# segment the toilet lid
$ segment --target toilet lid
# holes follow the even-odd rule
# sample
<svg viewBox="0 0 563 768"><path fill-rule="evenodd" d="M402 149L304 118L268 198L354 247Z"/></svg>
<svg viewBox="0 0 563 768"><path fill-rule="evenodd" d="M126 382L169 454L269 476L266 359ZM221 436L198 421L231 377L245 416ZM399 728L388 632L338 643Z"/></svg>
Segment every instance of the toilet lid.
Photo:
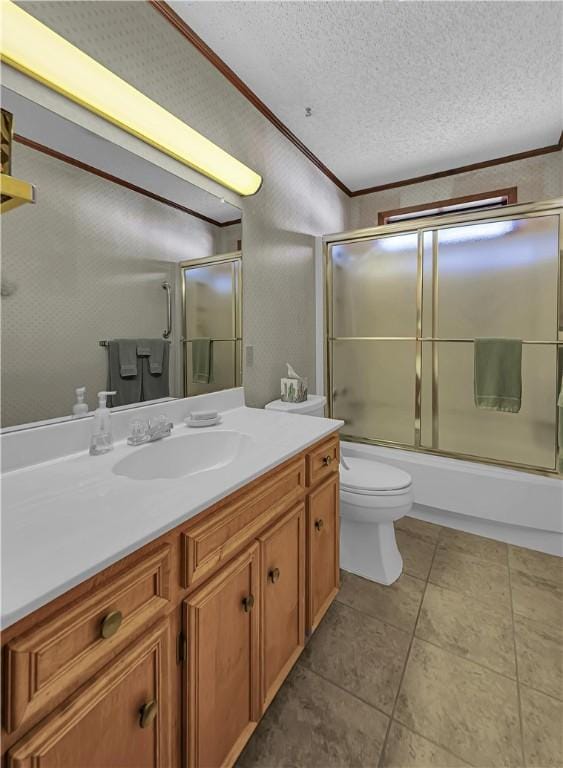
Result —
<svg viewBox="0 0 563 768"><path fill-rule="evenodd" d="M412 484L412 478L408 473L393 466L366 459L345 456L345 460L350 469L340 465L340 480L341 488L348 491L366 494L371 493L375 494L387 491L394 491L406 488Z"/></svg>

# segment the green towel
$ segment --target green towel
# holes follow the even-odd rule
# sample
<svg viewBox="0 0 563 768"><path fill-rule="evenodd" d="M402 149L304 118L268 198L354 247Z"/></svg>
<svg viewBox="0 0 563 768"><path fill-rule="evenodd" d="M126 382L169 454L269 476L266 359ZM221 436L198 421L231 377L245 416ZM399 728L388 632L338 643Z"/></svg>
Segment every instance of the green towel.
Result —
<svg viewBox="0 0 563 768"><path fill-rule="evenodd" d="M490 409L503 412L518 413L521 407L522 376L521 372L522 354L522 341L517 339L491 338L475 339L474 350L474 395L475 405L479 408Z"/></svg>
<svg viewBox="0 0 563 768"><path fill-rule="evenodd" d="M213 381L213 343L211 339L207 338L197 338L192 340L192 383L208 384Z"/></svg>

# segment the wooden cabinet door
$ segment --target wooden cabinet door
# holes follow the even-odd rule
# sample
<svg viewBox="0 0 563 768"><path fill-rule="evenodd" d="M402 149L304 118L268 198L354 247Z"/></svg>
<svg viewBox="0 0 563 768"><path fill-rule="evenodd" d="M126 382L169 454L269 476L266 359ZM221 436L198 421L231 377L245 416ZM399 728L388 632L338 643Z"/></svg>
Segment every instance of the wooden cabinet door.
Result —
<svg viewBox="0 0 563 768"><path fill-rule="evenodd" d="M188 654L187 675L187 751L189 768L219 768L232 765L256 726L260 712L259 648L260 597L259 544L255 542L184 601L184 618L187 631Z"/></svg>
<svg viewBox="0 0 563 768"><path fill-rule="evenodd" d="M339 478L337 473L311 493L308 498L307 521L307 628L310 633L316 628L338 591L339 585Z"/></svg>
<svg viewBox="0 0 563 768"><path fill-rule="evenodd" d="M76 695L59 707L9 751L7 765L12 768L170 768L170 724L167 706L170 696L169 661L169 635L168 622L156 625L100 672Z"/></svg>
<svg viewBox="0 0 563 768"><path fill-rule="evenodd" d="M304 580L305 532L304 526L305 510L304 504L300 504L286 514L260 538L261 547L262 601L262 699L264 708L268 706L304 647L305 617L305 584Z"/></svg>

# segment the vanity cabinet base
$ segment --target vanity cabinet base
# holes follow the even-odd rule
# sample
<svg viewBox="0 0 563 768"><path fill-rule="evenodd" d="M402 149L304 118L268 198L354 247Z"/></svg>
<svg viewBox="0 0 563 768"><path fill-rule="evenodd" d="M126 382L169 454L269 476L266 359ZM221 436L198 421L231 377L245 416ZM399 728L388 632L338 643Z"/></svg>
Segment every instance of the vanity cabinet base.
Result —
<svg viewBox="0 0 563 768"><path fill-rule="evenodd" d="M339 586L338 437L334 434L271 471L5 630L2 639L3 723L2 734L2 767L7 768L46 768L53 765L74 768L231 768L336 594Z"/></svg>

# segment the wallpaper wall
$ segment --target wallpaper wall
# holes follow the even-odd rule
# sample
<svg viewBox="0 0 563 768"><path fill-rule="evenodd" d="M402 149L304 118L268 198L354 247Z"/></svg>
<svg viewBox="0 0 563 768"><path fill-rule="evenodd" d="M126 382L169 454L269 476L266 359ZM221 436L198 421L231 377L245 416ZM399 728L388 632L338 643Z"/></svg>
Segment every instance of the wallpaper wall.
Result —
<svg viewBox="0 0 563 768"><path fill-rule="evenodd" d="M254 346L254 364L243 370L248 403L258 407L279 396L279 380L287 360L308 378L313 389L315 378L314 329L315 315L313 237L349 227L349 199L268 122L214 67L147 3L133 2L26 2L21 4L24 8L196 129L263 175L265 184L257 195L244 201L244 344Z"/></svg>
<svg viewBox="0 0 563 768"><path fill-rule="evenodd" d="M3 427L71 414L75 387L86 385L89 405L95 408L96 392L106 388L107 350L98 346L98 340L125 336L160 336L166 324L166 296L160 285L165 278L174 285L178 277L178 261L214 255L219 228L21 145L14 144L14 165L22 179L31 179L37 188L38 200L35 206L23 206L2 218L2 271L3 293L1 304L2 340L1 379ZM171 361L171 386L176 394L181 394L180 321L180 294L177 290Z"/></svg>
<svg viewBox="0 0 563 768"><path fill-rule="evenodd" d="M518 190L518 202L522 203L547 200L563 195L563 152L557 152L482 169L357 197L351 199L351 228L362 228L378 225L378 212L414 205L516 186Z"/></svg>

